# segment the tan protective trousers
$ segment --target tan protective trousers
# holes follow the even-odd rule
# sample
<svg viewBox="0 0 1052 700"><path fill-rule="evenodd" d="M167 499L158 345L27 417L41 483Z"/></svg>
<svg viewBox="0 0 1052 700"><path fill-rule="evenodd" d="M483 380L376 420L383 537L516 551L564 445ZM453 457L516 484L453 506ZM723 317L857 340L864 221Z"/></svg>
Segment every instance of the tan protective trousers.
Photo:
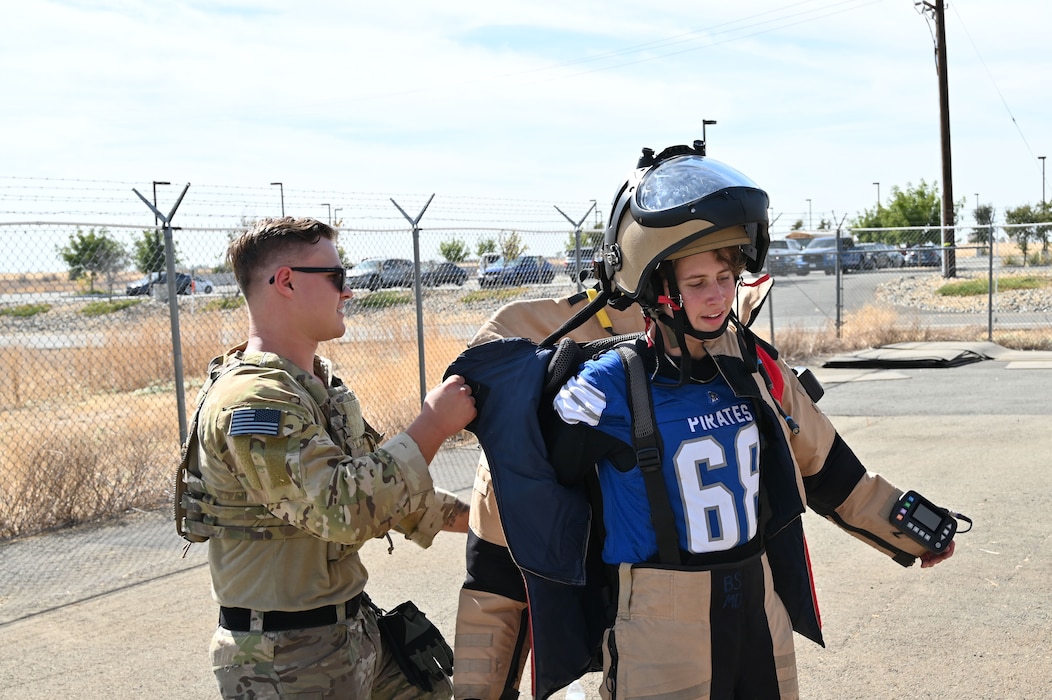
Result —
<svg viewBox="0 0 1052 700"><path fill-rule="evenodd" d="M695 571L619 566L618 609L614 627L606 632L604 640L604 677L599 691L605 700L704 700L737 697L782 700L797 700L798 692L793 634L789 617L778 595L774 592L766 556L761 556L744 565Z"/></svg>

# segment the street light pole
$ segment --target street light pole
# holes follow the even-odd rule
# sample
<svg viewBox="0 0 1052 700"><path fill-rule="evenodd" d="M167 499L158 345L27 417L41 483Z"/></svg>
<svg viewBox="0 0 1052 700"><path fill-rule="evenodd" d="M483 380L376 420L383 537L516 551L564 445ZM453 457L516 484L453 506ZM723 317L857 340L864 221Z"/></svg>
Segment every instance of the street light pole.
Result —
<svg viewBox="0 0 1052 700"><path fill-rule="evenodd" d="M879 181L873 183L876 187L877 193L877 212L879 213L881 208L880 185Z"/></svg>
<svg viewBox="0 0 1052 700"><path fill-rule="evenodd" d="M1045 191L1045 162L1046 156L1039 156L1039 160L1041 161L1042 167L1042 207L1044 207L1046 202Z"/></svg>
<svg viewBox="0 0 1052 700"><path fill-rule="evenodd" d="M813 228L812 205L812 200L809 198L806 200L808 204L809 217L808 228L809 232L813 232Z"/></svg>
<svg viewBox="0 0 1052 700"><path fill-rule="evenodd" d="M279 182L272 182L270 186L279 186L280 190L281 202L281 214L283 218L285 215L284 199L283 190L283 183Z"/></svg>
<svg viewBox="0 0 1052 700"><path fill-rule="evenodd" d="M328 203L322 203L322 206L326 206L328 211L328 224L331 225L332 221L332 212L331 205Z"/></svg>

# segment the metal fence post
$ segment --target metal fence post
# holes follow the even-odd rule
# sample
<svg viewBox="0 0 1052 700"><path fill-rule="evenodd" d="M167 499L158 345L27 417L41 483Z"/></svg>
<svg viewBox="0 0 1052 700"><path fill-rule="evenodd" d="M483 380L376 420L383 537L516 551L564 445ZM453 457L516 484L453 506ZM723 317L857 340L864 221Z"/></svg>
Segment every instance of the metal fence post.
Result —
<svg viewBox="0 0 1052 700"><path fill-rule="evenodd" d="M133 192L143 201L164 224L164 236L169 310L173 352L174 377L180 440L180 444L185 443L187 435L185 391L182 356L181 336L179 323L178 288L175 270L175 259L171 220L182 201L190 185L187 183L167 216L163 214L147 199L133 187Z"/></svg>
<svg viewBox="0 0 1052 700"><path fill-rule="evenodd" d="M425 204L416 218L410 217L394 199L390 198L391 202L412 225L412 231L414 255L414 292L416 308L416 316L420 397L421 404L423 404L427 389L425 366L425 348L424 343L422 285L420 266L419 222L433 199L434 199L434 192Z"/></svg>
<svg viewBox="0 0 1052 700"><path fill-rule="evenodd" d="M577 292L582 291L583 286L581 276L581 227L585 221L596 207L595 200L580 221L575 222L557 206L553 205L556 210L574 226L575 246L575 266L576 288Z"/></svg>
<svg viewBox="0 0 1052 700"><path fill-rule="evenodd" d="M993 342L993 291L994 287L993 278L994 236L994 228L991 223L988 237L989 241L988 258L988 328L987 341Z"/></svg>

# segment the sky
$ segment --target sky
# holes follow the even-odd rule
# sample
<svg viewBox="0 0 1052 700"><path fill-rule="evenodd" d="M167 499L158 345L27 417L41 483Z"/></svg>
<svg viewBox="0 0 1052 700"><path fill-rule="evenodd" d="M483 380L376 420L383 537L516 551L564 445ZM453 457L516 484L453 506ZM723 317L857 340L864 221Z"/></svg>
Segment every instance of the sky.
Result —
<svg viewBox="0 0 1052 700"><path fill-rule="evenodd" d="M934 21L911 0L580 1L332 2L325 0L38 0L4 3L0 11L0 100L0 202L11 185L81 183L146 183L157 180L230 188L249 199L276 198L271 182L280 181L285 195L333 192L376 193L378 201L398 192L414 216L430 194L508 202L566 203L577 218L592 199L604 210L645 145L656 150L706 137L709 155L746 173L770 194L773 230L852 218L900 188L943 180ZM1045 185L1041 156L1052 151L1052 60L1047 31L1052 25L1052 5L1044 0L959 0L946 7L948 87L954 200L965 202L960 221L970 221L977 199L1001 216L1006 208L1040 203Z"/></svg>

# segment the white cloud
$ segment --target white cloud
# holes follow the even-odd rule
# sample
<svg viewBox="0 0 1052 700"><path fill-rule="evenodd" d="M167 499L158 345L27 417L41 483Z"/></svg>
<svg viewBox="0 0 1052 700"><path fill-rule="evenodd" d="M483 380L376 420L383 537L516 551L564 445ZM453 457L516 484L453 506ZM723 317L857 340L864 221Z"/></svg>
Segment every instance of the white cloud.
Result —
<svg viewBox="0 0 1052 700"><path fill-rule="evenodd" d="M363 192L425 192L531 200L607 200L644 145L657 148L700 138L702 118L718 120L708 131L710 154L743 170L766 188L784 221L802 217L811 198L814 216L852 215L875 204L877 180L885 197L893 186L941 179L938 91L930 26L908 0L760 0L751 3L609 2L398 3L161 1L63 2L5 3L0 22L7 30L0 51L0 148L5 176L146 180L161 178L254 188L278 179L304 187ZM976 192L999 209L1041 199L1039 155L1046 153L1050 96L1042 80L1051 68L1044 29L1052 25L1052 8L1037 0L1002 6L979 0L959 0L947 12L954 193L972 203Z"/></svg>

